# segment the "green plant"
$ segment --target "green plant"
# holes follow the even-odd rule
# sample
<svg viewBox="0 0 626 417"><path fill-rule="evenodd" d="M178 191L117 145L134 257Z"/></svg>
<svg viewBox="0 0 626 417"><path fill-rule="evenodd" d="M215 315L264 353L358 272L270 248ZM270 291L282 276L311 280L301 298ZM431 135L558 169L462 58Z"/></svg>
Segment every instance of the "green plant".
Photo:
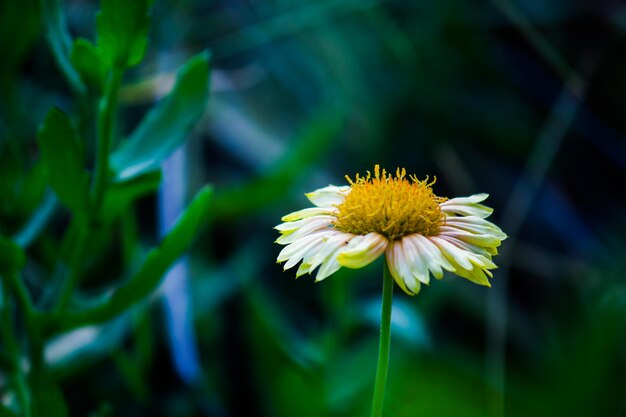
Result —
<svg viewBox="0 0 626 417"><path fill-rule="evenodd" d="M138 266L127 261L131 257L123 257L122 265L107 272L108 277L101 294L92 300L77 300L77 289L88 274L89 268L98 263L111 247L118 245L125 251L137 251L137 236L132 234L133 203L139 198L155 191L160 183L160 163L184 142L204 111L209 91L209 55L205 51L193 57L180 69L176 83L169 95L148 112L131 134L123 139L117 128L119 91L126 70L142 62L148 42L151 1L103 0L97 18L96 42L80 38L73 41L67 31L61 1L41 0L40 11L50 49L74 96L75 117L55 106L50 109L37 134L38 158L27 163L32 167L26 175L29 179L17 194L32 193L28 197L36 206L16 231L0 229L0 275L2 279L1 323L2 341L0 365L9 377L4 390L15 398L6 406L0 406L0 415L63 416L68 414L63 395L46 360L45 349L50 340L64 333L89 325L101 324L127 313L133 306L149 297L171 265L185 252L201 229L211 202L211 187L200 190L158 246L148 252ZM38 251L34 249L42 239L57 248L45 261L37 276L38 286L26 279L23 269ZM4 208L7 212L19 212L20 199L7 199ZM44 232L54 219L55 211L62 220L60 230ZM95 146L88 142L88 126L95 126ZM8 175L2 180L18 182L19 173L17 169L14 176ZM52 189L53 194L42 192L46 185ZM10 137L2 146L11 149ZM93 159L88 154L88 149L95 149Z"/></svg>

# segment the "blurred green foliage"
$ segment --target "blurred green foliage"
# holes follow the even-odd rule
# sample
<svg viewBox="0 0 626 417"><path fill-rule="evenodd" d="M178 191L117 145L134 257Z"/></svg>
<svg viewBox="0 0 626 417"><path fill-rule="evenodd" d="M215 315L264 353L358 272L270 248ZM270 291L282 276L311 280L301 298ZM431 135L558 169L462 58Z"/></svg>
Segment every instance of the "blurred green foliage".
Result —
<svg viewBox="0 0 626 417"><path fill-rule="evenodd" d="M369 412L375 365L382 264L356 271L342 270L318 285L307 276L297 280L274 263L279 249L273 229L282 215L308 205L303 193L381 164L390 169L401 166L420 177L437 174L436 193L450 197L488 191L495 221L511 236L503 245L492 289L476 288L450 276L410 298L398 293L394 306L390 377L385 408L388 416L626 416L626 267L624 263L626 198L619 183L626 169L624 102L624 5L607 1L585 3L499 0L477 3L449 0L433 2L328 0L318 1L120 1L41 0L0 2L0 275L2 279L0 331L0 415L157 416L361 416ZM196 239L189 255L190 285L179 305L190 303L196 340L181 340L198 347L199 377L186 381L172 357L182 348L170 341L177 330L159 301L168 290L159 286L164 274ZM161 216L155 195L166 176L161 164L185 143L185 195L196 195L162 240L156 228Z"/></svg>
<svg viewBox="0 0 626 417"><path fill-rule="evenodd" d="M17 163L2 172L4 186L8 192L3 206L5 215L0 233L16 233L9 226L12 216L26 215L34 209L31 219L13 240L0 234L1 260L4 364L7 378L3 389L10 396L1 406L3 415L40 416L44 415L67 416L69 410L49 359L53 337L60 333L115 319L149 297L168 270L187 249L204 223L211 198L211 188L204 187L165 236L159 246L148 253L143 260L129 259L128 269L138 269L121 284L114 280L109 283L117 287L112 294L103 293L99 300L80 305L75 300L77 288L83 279L89 259L105 261L100 252L112 244L110 227L124 217L133 219L132 206L139 197L156 190L160 180L160 163L184 141L187 132L200 117L208 97L208 54L200 54L184 66L171 96L145 117L145 121L117 152L111 154L112 145L116 142L117 98L121 78L126 67L136 65L142 60L147 42L150 3L146 2L125 3L116 1L103 1L97 21L98 42L96 47L84 39L76 40L78 47L72 47L62 1L42 0L40 4L44 29L52 54L83 109L78 113L79 125L85 126L90 118L97 127L93 170L90 176L85 141L74 127L71 118L55 106L49 111L37 134L39 158L33 170L42 185L48 184L59 201L70 210L70 224L50 232L45 231L54 219L54 200L42 199L39 209L27 206L24 214L11 205L19 202L19 194L28 192L32 180L22 179L20 169L30 161L17 158L26 143L11 136L11 130L3 129L2 151ZM33 286L26 278L24 249L34 246L33 262L45 264L38 266L43 285ZM59 242L62 248L46 258L39 258L37 242L42 239ZM98 106L90 106L78 70L85 79ZM79 347L68 343L59 345L69 354ZM122 353L115 357L122 372L125 368ZM116 180L114 174L128 171L132 173ZM130 236L125 245L137 245ZM38 186L38 198L43 199L42 187ZM4 105L8 105L14 97L6 96ZM4 124L12 117L7 113Z"/></svg>

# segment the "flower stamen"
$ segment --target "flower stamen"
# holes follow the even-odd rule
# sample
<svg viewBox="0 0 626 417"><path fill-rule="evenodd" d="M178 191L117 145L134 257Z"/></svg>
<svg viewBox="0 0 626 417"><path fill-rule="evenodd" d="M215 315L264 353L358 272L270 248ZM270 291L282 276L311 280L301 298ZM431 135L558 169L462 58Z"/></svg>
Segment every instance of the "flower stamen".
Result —
<svg viewBox="0 0 626 417"><path fill-rule="evenodd" d="M378 232L393 241L408 235L416 233L426 236L436 235L445 221L445 216L438 205L447 199L435 195L432 190L432 186L435 182L436 178L429 182L429 178L420 181L413 173L407 179L406 168L396 168L395 177L377 164L374 168L373 177L370 171L366 171L366 176L361 176L357 173L354 180L346 174L346 178L352 188L342 203L335 206L337 210L334 226L338 229L356 235L365 235L372 232Z"/></svg>

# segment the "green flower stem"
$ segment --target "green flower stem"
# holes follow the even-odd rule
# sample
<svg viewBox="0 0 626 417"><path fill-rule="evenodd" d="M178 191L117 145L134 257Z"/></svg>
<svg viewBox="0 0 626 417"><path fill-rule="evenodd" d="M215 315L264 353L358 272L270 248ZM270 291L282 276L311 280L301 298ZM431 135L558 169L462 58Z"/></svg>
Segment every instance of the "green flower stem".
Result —
<svg viewBox="0 0 626 417"><path fill-rule="evenodd" d="M98 112L97 131L98 144L95 167L95 176L93 184L93 208L97 214L101 208L108 183L109 169L109 156L113 139L115 120L118 98L118 92L123 74L123 70L114 66L110 72L105 87L104 94L100 100Z"/></svg>
<svg viewBox="0 0 626 417"><path fill-rule="evenodd" d="M393 297L393 281L386 262L385 261L383 279L382 312L380 331L379 351L377 368L372 405L371 417L382 417L383 407L389 360L391 329L392 297Z"/></svg>

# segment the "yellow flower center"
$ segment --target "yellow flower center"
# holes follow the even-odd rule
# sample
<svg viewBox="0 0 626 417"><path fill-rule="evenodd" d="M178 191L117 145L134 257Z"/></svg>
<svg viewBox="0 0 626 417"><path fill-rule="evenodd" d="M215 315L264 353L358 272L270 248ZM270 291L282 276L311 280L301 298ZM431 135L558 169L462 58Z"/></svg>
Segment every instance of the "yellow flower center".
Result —
<svg viewBox="0 0 626 417"><path fill-rule="evenodd" d="M406 169L397 169L394 177L383 169L381 174L378 163L374 170L374 176L367 170L367 176L362 177L357 174L354 182L350 177L346 176L351 188L344 201L336 206L338 212L335 227L343 231L357 235L362 235L372 232L377 232L385 236L390 240L395 240L407 235L418 233L425 236L436 235L440 226L444 223L445 217L440 208L439 204L447 199L435 195L431 188L435 180L429 183L427 179L420 181L413 174L406 179Z"/></svg>

